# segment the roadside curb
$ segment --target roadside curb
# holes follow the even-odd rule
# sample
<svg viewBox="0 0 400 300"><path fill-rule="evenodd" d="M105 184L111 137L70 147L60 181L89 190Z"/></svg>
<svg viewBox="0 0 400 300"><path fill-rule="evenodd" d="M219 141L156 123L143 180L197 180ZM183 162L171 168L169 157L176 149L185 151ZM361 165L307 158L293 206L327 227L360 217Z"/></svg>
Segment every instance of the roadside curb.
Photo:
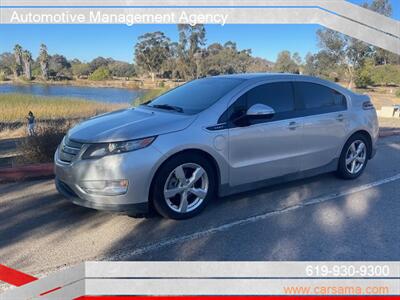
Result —
<svg viewBox="0 0 400 300"><path fill-rule="evenodd" d="M49 178L54 176L54 163L42 163L44 164L27 165L19 167L9 168L0 169L0 183L20 181L30 179Z"/></svg>
<svg viewBox="0 0 400 300"><path fill-rule="evenodd" d="M400 135L400 128L389 128L385 129L380 129L379 132L379 137L387 137L396 135Z"/></svg>

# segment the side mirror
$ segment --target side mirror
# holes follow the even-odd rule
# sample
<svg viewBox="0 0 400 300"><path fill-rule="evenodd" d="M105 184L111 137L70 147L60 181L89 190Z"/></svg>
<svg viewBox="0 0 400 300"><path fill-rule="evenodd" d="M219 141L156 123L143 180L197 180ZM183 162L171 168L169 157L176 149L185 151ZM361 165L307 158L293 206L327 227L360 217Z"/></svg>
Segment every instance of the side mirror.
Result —
<svg viewBox="0 0 400 300"><path fill-rule="evenodd" d="M268 105L260 104L254 104L247 110L246 115L247 117L254 118L270 118L275 114L275 110L269 106Z"/></svg>

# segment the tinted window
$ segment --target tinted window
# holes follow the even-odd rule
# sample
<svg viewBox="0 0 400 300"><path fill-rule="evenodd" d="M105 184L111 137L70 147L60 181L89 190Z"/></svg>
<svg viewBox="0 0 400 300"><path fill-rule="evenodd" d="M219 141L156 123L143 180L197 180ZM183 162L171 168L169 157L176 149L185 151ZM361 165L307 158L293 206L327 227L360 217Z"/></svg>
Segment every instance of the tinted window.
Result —
<svg viewBox="0 0 400 300"><path fill-rule="evenodd" d="M292 84L289 82L280 82L276 83L265 84L258 86L247 92L247 106L250 107L255 104L264 104L269 106L273 108L276 113L283 113L293 111L295 108Z"/></svg>
<svg viewBox="0 0 400 300"><path fill-rule="evenodd" d="M218 122L221 123L226 122L229 120L233 121L245 114L248 108L255 104L264 104L273 108L276 113L271 119L265 120L252 120L252 123L256 123L270 121L274 120L274 121L293 117L295 108L293 90L292 84L289 82L279 82L275 83L271 83L258 86L250 90L237 99L220 118Z"/></svg>
<svg viewBox="0 0 400 300"><path fill-rule="evenodd" d="M332 89L322 85L306 82L294 82L295 89L296 93L296 97L303 105L306 110L320 110L321 113L325 112L342 110L346 108L346 100L344 96L340 93Z"/></svg>
<svg viewBox="0 0 400 300"><path fill-rule="evenodd" d="M168 105L178 107L182 109L184 113L195 114L207 108L213 104L232 89L240 84L244 80L233 78L206 78L189 82L158 97L149 103L148 104L149 106L156 105Z"/></svg>

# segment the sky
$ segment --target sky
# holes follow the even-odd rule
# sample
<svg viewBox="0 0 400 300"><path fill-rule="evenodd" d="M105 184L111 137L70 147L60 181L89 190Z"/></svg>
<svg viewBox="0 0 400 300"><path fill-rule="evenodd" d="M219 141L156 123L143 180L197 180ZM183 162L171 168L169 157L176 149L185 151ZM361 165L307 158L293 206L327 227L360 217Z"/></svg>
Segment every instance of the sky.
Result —
<svg viewBox="0 0 400 300"><path fill-rule="evenodd" d="M37 57L41 43L47 44L49 54L61 54L70 59L77 58L83 61L89 61L98 56L109 57L122 61L133 62L133 48L139 36L147 32L162 31L173 41L178 41L177 25L135 25L130 27L125 25L0 25L0 53L12 50L15 44L19 44L32 52L33 57ZM283 50L288 50L292 52L297 52L303 57L309 52L318 52L316 36L316 31L322 26L316 25L236 25L228 24L223 26L219 25L206 25L207 39L207 45L215 42L224 43L230 40L236 42L239 49L252 49L252 54L272 61L275 61L278 53ZM392 0L393 18L400 20L400 0ZM358 4L365 2L365 0L351 0L349 1Z"/></svg>

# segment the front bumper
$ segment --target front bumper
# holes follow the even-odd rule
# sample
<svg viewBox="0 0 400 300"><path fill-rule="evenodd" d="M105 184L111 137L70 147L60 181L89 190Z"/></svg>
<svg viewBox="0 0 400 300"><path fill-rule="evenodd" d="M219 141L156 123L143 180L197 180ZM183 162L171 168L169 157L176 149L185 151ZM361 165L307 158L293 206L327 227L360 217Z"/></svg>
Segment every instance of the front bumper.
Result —
<svg viewBox="0 0 400 300"><path fill-rule="evenodd" d="M78 159L67 164L59 159L59 148L55 154L55 164L56 186L59 192L74 203L86 207L101 210L124 212L145 213L148 209L148 204L149 192L152 179L159 162L162 154L152 146L136 151L102 157L97 159ZM85 191L82 187L85 182L92 181L113 181L115 180L128 180L129 184L125 193L116 195L103 195L95 194Z"/></svg>
<svg viewBox="0 0 400 300"><path fill-rule="evenodd" d="M73 203L77 205L89 208L98 210L102 210L114 212L126 212L133 213L144 214L148 212L148 202L141 203L125 204L117 204L109 203L111 204L98 203L91 201L85 200L78 197L78 196L67 184L56 178L55 183L58 192L68 199Z"/></svg>
<svg viewBox="0 0 400 300"><path fill-rule="evenodd" d="M374 157L376 154L377 150L377 146L376 145L372 148L370 156L370 159L374 158Z"/></svg>

